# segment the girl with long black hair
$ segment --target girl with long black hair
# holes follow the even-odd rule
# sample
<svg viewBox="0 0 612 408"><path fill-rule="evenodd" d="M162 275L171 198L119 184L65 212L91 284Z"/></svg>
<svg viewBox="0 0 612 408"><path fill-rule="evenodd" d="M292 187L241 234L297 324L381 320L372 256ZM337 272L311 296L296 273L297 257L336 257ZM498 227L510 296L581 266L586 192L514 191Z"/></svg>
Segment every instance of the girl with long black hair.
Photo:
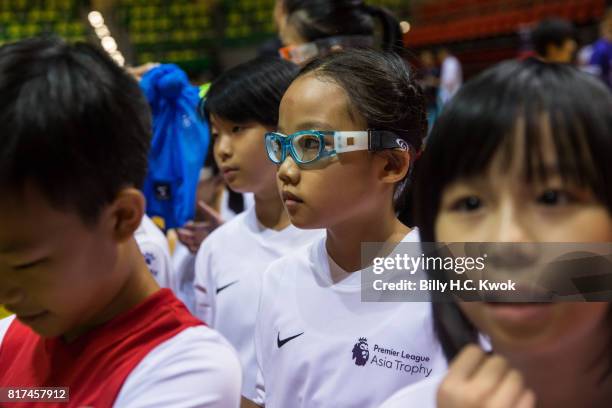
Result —
<svg viewBox="0 0 612 408"><path fill-rule="evenodd" d="M415 188L416 218L424 242L573 242L608 243L612 241L612 94L595 79L571 67L528 60L507 62L488 70L467 84L442 114L435 126L419 166ZM447 375L401 392L386 404L385 408L402 407L419 400L419 407L608 407L612 398L610 304L605 302L573 303L500 303L457 301L433 304L435 329L448 360L453 362ZM489 337L493 353L486 353L480 348L479 333Z"/></svg>

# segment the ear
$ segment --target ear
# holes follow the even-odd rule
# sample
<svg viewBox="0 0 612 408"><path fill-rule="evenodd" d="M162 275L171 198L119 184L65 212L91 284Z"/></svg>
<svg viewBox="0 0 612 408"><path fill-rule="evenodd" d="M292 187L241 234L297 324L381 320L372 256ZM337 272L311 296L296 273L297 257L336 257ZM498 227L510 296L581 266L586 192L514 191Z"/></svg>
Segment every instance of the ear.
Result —
<svg viewBox="0 0 612 408"><path fill-rule="evenodd" d="M125 188L120 191L108 210L108 214L111 221L112 234L117 242L124 242L131 238L139 226L145 213L145 199L143 195L138 189L132 188Z"/></svg>
<svg viewBox="0 0 612 408"><path fill-rule="evenodd" d="M412 158L411 152L408 150L393 149L395 150L384 150L376 153L379 158L383 160L382 167L379 173L379 178L383 183L394 184L404 179L408 173L411 164Z"/></svg>

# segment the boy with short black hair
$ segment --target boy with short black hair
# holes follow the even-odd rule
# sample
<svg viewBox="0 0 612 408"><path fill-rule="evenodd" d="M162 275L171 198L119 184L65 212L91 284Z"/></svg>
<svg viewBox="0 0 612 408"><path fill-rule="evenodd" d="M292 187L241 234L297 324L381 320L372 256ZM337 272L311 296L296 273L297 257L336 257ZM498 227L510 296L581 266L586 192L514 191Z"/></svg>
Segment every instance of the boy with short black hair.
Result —
<svg viewBox="0 0 612 408"><path fill-rule="evenodd" d="M556 63L572 63L577 48L576 33L572 23L562 19L552 18L541 21L533 31L531 36L534 48L538 56L547 62Z"/></svg>
<svg viewBox="0 0 612 408"><path fill-rule="evenodd" d="M218 334L193 317L168 289L158 289L133 237L144 214L145 200L139 189L145 177L150 136L150 114L137 83L102 51L85 44L69 45L57 39L32 39L0 47L0 303L17 316L0 320L0 387L69 387L71 406L122 407L238 407L240 391L240 368L234 351Z"/></svg>

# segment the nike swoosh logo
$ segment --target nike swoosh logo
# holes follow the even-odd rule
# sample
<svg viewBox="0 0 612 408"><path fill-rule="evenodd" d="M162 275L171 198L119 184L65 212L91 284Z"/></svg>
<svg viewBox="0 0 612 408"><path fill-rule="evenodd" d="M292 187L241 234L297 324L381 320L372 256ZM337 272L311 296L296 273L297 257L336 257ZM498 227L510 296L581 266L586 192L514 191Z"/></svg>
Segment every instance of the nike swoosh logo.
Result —
<svg viewBox="0 0 612 408"><path fill-rule="evenodd" d="M238 281L238 280L231 282L223 286L217 288L216 293L218 294L222 291L231 286L239 282Z"/></svg>
<svg viewBox="0 0 612 408"><path fill-rule="evenodd" d="M277 336L277 344L278 348L280 348L285 344L290 341L304 334L304 332L298 334L287 338L282 340L280 340L280 331Z"/></svg>

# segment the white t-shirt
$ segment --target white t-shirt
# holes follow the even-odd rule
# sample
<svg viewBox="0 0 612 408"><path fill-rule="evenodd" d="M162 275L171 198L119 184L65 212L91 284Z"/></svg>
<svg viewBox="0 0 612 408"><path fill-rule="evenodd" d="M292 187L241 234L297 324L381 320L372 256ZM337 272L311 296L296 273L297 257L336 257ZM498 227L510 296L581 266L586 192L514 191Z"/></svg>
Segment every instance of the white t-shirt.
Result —
<svg viewBox="0 0 612 408"><path fill-rule="evenodd" d="M261 299L255 334L257 358L259 366L257 404L265 404L266 408L298 407L375 407L405 386L443 373L447 366L441 348L434 335L430 302L372 302L361 302L361 271L353 272L338 283L333 283L330 272L330 261L325 246L326 238L321 238L308 247L273 262L263 276ZM418 231L414 230L404 238L403 242L419 242Z"/></svg>
<svg viewBox="0 0 612 408"><path fill-rule="evenodd" d="M187 247L177 240L174 251L171 257L175 286L174 290L176 295L186 306L192 314L195 314L195 296L194 289L195 261L196 255L191 253ZM225 223L232 219L238 215L229 208L228 203L229 195L226 189L224 189L220 212L221 218ZM243 194L245 209L251 208L254 204L254 196L251 192Z"/></svg>
<svg viewBox="0 0 612 408"><path fill-rule="evenodd" d="M252 206L213 232L202 244L197 254L195 266L195 308L197 316L225 336L238 352L244 370L242 394L247 398L254 399L257 368L253 338L260 292L261 276L271 262L323 236L325 230L301 230L291 225L280 231L264 228L257 220L254 206Z"/></svg>
<svg viewBox="0 0 612 408"><path fill-rule="evenodd" d="M153 349L135 368L128 376L119 393L113 407L118 408L204 408L223 408L240 407L240 366L234 350L218 333L204 326L198 326L186 329ZM5 334L14 316L0 320L0 345Z"/></svg>
<svg viewBox="0 0 612 408"><path fill-rule="evenodd" d="M395 394L381 405L380 408L406 408L410 407L427 408L436 408L436 396L438 388L444 377L445 376L437 376L406 387Z"/></svg>
<svg viewBox="0 0 612 408"><path fill-rule="evenodd" d="M148 267L158 284L162 287L169 288L174 291L176 291L170 254L168 242L164 234L146 214L142 220L140 225L133 235L138 245Z"/></svg>
<svg viewBox="0 0 612 408"><path fill-rule="evenodd" d="M191 313L195 315L195 300L194 287L195 265L195 254L192 254L187 247L177 240L174 251L172 255L172 266L175 278L175 294L186 306Z"/></svg>
<svg viewBox="0 0 612 408"><path fill-rule="evenodd" d="M457 58L451 55L444 59L441 69L440 88L440 99L443 104L447 103L457 92L462 85L463 79L461 64Z"/></svg>
<svg viewBox="0 0 612 408"><path fill-rule="evenodd" d="M227 222L232 219L239 214L234 212L229 206L229 192L225 188L222 193L221 203L220 208L220 215L222 219ZM244 212L245 211L254 206L255 202L254 195L253 193L243 193Z"/></svg>

